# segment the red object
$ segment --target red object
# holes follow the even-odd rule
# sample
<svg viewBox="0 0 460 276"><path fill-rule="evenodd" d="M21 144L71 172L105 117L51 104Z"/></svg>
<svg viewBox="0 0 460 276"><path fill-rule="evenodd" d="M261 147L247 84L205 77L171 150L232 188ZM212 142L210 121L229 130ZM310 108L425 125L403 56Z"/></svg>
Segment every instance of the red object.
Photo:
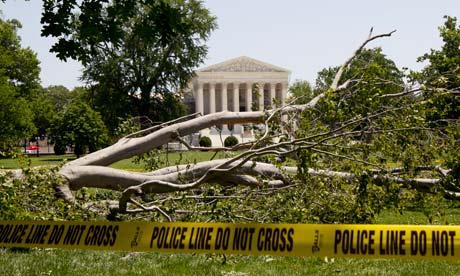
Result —
<svg viewBox="0 0 460 276"><path fill-rule="evenodd" d="M26 149L31 151L35 150L38 150L39 148L39 146L33 145L31 146L30 146Z"/></svg>

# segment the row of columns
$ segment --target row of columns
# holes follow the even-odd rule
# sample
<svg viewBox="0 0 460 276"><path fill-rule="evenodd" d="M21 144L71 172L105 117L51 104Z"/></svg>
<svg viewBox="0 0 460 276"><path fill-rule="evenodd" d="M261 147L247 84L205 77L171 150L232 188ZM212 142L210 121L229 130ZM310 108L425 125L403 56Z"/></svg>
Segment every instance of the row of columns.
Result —
<svg viewBox="0 0 460 276"><path fill-rule="evenodd" d="M249 111L253 101L252 96L252 89L253 83L240 83L234 82L232 94L233 98L233 111L239 111L239 103L240 84L246 84L245 101L246 111ZM195 104L196 112L201 112L199 113L204 114L204 82L198 82L198 85L195 96ZM209 82L209 113L216 113L216 85L220 82ZM222 87L221 92L221 104L222 110L227 110L228 83L221 83ZM259 95L258 100L259 106L259 110L264 110L264 89L265 83L258 83L259 87ZM276 87L278 83L269 83L270 87L270 102L273 107L273 99L276 99ZM286 97L287 87L287 83L281 83L281 99L279 99L283 105Z"/></svg>

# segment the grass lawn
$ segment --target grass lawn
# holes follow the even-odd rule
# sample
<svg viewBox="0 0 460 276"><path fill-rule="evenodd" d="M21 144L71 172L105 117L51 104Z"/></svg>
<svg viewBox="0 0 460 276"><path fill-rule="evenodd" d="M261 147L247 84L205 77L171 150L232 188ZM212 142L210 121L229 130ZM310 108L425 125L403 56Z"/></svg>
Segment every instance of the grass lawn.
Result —
<svg viewBox="0 0 460 276"><path fill-rule="evenodd" d="M323 275L458 275L460 270L460 262L409 260L411 261L391 260L343 259L327 260L318 258L278 257L226 256L225 264L223 255L204 254L194 255L147 253L142 253L130 255L122 252L71 250L32 250L28 252L13 252L0 248L0 274L5 275L208 275L242 276L247 275Z"/></svg>
<svg viewBox="0 0 460 276"><path fill-rule="evenodd" d="M29 161L30 161L31 166L37 166L56 165L62 162L67 161L74 160L76 157L72 154L65 155L58 156L54 155L40 155L39 157L33 156L24 156L20 158L0 158L0 169L15 169L26 166Z"/></svg>
<svg viewBox="0 0 460 276"><path fill-rule="evenodd" d="M18 159L8 158L0 158L0 169L15 169L26 166L29 160L32 166L56 165L66 161L74 160L76 156L72 154L58 156L54 155L42 155L38 157L31 155L22 157ZM190 162L199 162L209 160L214 156L214 152L172 152L167 154L162 154L161 159L163 161L170 165L184 164ZM143 171L143 165L133 163L133 158L123 160L119 161L111 165L111 167L121 169L133 171ZM226 157L222 153L218 153L214 159Z"/></svg>
<svg viewBox="0 0 460 276"><path fill-rule="evenodd" d="M78 250L44 249L16 250L0 248L0 275L208 275L240 276L247 275L419 275L460 275L460 261L393 260L379 259L334 259L289 257L253 256L226 256L214 254L177 254L155 253L138 253ZM387 210L380 214L377 223L384 224L428 224L427 216L420 212L406 211L402 214ZM170 165L188 162L207 160L214 154L210 152L192 153L170 153L167 158ZM60 164L64 159L71 160L75 158L72 154L65 156L52 156L30 157L31 166ZM433 224L460 224L460 214L458 209L450 209ZM115 163L112 167L129 170L142 171L142 165L134 164L129 159ZM12 169L20 167L20 161L9 159L0 159L0 168Z"/></svg>

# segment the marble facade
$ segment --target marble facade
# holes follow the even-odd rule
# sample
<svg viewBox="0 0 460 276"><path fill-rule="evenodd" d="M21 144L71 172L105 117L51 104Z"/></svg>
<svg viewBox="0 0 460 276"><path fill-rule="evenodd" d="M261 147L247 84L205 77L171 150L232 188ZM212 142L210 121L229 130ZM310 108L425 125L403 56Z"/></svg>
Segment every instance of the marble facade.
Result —
<svg viewBox="0 0 460 276"><path fill-rule="evenodd" d="M290 71L283 68L260 61L246 56L243 56L203 68L196 72L196 76L192 82L191 88L194 101L194 110L204 115L226 110L235 112L257 110L263 110L272 108L275 104L284 104L286 97ZM238 125L224 125L217 128L213 128L201 131L200 134L210 137L214 146L221 146L223 140L230 135L237 137L240 142L244 142L252 140L254 136L251 130L248 126Z"/></svg>

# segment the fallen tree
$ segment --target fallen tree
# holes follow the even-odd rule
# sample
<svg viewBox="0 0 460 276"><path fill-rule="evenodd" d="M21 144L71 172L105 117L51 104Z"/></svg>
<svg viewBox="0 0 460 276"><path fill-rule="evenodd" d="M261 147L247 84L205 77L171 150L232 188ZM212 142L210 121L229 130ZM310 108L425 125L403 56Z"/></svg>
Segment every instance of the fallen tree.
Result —
<svg viewBox="0 0 460 276"><path fill-rule="evenodd" d="M243 112L225 111L207 115L195 114L133 133L122 138L111 146L64 164L57 172L64 180L55 187L57 196L69 202L76 202L75 192L83 188L96 188L112 190L121 192L118 200L109 202L113 214L157 211L171 221L171 216L156 204L137 199L149 194L166 194L181 191L197 189L206 184L228 187L246 186L256 191L270 192L300 185L311 185L311 177L334 179L357 186L358 194L368 193L368 184L386 187L393 185L426 193L439 193L448 198L460 198L460 188L451 176L451 171L436 163L436 155L422 158L424 151L446 141L441 138L447 134L442 129L431 127L416 114L427 98L416 97L420 89L402 87L400 92L370 95L371 100L378 103L378 109L340 119L337 112L357 86L370 81L362 75L355 78L343 79L344 74L369 42L379 38L391 36L394 32L369 36L348 60L337 70L329 89L320 93L306 104L296 105L294 100L290 104L265 111ZM145 153L172 142L182 143L190 150L203 150L187 144L182 137L195 133L203 129L225 124L249 124L262 126L257 140L230 148L213 148L214 151L235 152L227 158L167 167L144 173L127 171L106 167L117 161ZM200 195L187 195L188 198L214 199L231 197L231 195L215 195L204 197ZM409 157L400 158L393 153L400 150ZM398 167L386 163L388 156L393 156L392 160ZM384 154L382 162L374 162L379 154ZM408 164L416 158L421 158L419 164ZM332 190L331 199L341 192ZM330 120L328 113L333 111L334 120ZM389 155L383 151L394 146Z"/></svg>

